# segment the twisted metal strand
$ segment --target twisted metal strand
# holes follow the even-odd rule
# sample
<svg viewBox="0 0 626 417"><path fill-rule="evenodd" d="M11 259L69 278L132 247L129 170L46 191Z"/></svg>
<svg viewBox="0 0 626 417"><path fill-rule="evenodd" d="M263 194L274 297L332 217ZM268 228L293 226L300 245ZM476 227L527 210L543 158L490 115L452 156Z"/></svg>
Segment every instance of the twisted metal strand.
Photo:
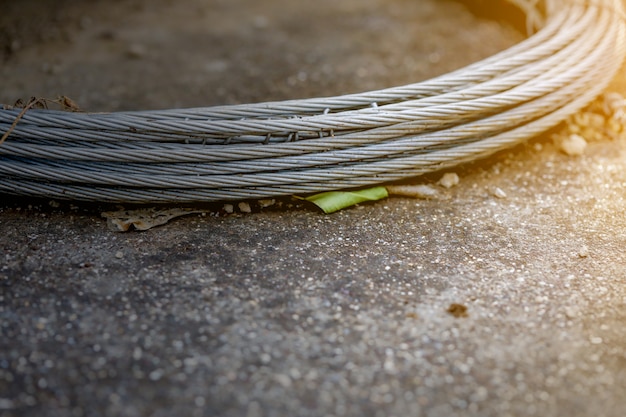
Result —
<svg viewBox="0 0 626 417"><path fill-rule="evenodd" d="M0 144L0 193L77 200L144 203L153 202L237 200L364 186L411 177L480 158L523 141L553 127L593 99L606 86L619 67L626 52L624 12L620 0L596 0L592 4L573 0L510 0L526 12L533 27L542 22L544 28L516 46L460 70L420 83L370 92L334 97L190 109L85 114L28 109L13 127L21 109L0 110L0 133L11 132L5 143Z"/></svg>

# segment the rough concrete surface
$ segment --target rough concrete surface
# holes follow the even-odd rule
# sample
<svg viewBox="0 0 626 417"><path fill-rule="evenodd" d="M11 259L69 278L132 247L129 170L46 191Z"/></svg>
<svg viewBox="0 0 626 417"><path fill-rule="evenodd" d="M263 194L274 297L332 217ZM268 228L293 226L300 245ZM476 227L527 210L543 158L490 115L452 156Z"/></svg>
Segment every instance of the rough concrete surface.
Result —
<svg viewBox="0 0 626 417"><path fill-rule="evenodd" d="M397 198L357 206L328 216L307 205L287 200L265 209L227 214L220 205L208 207L209 214L186 216L154 230L121 234L110 231L99 212L112 207L0 196L0 416L623 416L626 408L626 270L626 140L591 142L581 157L564 156L546 137L459 169L460 184L447 190L435 184L443 173L416 180L438 187L439 197L429 200ZM471 14L464 5L451 1L356 0L307 2L231 0L59 2L53 9L44 1L4 2L0 102L10 102L19 97L68 95L88 110L173 107L335 94L413 82L468 64L523 39L512 27Z"/></svg>

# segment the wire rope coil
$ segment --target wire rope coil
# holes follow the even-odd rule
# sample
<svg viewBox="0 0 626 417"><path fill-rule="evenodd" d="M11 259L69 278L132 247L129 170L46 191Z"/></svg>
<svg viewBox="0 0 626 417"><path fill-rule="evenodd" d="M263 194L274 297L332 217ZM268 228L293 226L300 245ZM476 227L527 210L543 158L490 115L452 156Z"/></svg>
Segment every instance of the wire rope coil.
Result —
<svg viewBox="0 0 626 417"><path fill-rule="evenodd" d="M217 201L267 197L359 187L408 178L480 158L530 138L554 126L589 103L605 88L620 66L626 52L626 25L622 0L511 0L527 14L529 24L539 28L536 33L513 47L454 72L418 83L375 91L333 97L201 108L104 113L79 113L45 110L0 108L0 133L7 137L0 145L0 192L28 196L91 201L145 203Z"/></svg>

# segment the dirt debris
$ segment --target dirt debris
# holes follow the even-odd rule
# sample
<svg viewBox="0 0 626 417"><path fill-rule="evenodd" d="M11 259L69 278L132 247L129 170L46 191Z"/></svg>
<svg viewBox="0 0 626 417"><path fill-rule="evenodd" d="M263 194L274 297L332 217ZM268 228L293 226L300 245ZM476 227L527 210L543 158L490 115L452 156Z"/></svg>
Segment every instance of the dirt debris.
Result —
<svg viewBox="0 0 626 417"><path fill-rule="evenodd" d="M190 208L182 208L158 209L153 207L144 209L112 211L102 212L101 216L107 219L107 223L109 230L120 232L126 232L132 230L144 231L167 223L174 218L192 214L205 213L205 210Z"/></svg>
<svg viewBox="0 0 626 417"><path fill-rule="evenodd" d="M446 311L450 314L456 318L464 318L469 316L468 311L468 307L462 304L456 303L452 303L447 309Z"/></svg>

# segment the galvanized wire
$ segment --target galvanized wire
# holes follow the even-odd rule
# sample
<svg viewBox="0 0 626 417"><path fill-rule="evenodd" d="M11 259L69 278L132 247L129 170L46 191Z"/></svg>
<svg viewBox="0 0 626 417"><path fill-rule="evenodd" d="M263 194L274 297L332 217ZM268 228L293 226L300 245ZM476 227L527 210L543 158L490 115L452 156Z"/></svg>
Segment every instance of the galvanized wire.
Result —
<svg viewBox="0 0 626 417"><path fill-rule="evenodd" d="M0 145L0 192L49 198L132 203L231 200L266 197L358 187L407 178L483 157L532 137L552 127L587 104L603 90L618 69L626 52L624 11L621 0L574 1L570 0L511 0L526 12L533 26L541 26L537 33L510 49L451 73L424 82L370 92L333 97L204 108L105 113L75 113L46 110L28 110L20 117L21 109L0 109L0 133L11 131L6 141Z"/></svg>

